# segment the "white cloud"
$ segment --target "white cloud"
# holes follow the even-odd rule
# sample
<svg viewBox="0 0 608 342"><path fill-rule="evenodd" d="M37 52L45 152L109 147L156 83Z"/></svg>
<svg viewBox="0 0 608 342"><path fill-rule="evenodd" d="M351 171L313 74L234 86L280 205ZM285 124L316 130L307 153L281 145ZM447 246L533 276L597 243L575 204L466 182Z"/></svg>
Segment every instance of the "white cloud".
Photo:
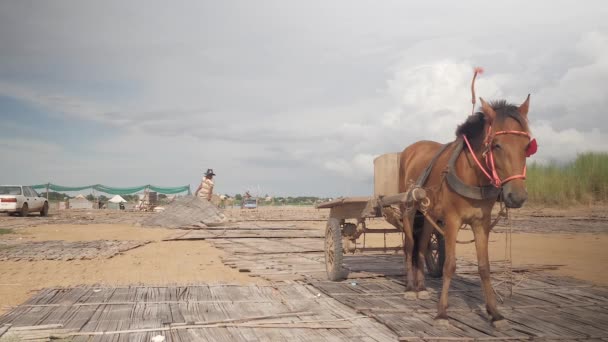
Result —
<svg viewBox="0 0 608 342"><path fill-rule="evenodd" d="M373 175L373 161L375 157L374 155L366 154L356 154L353 158L348 160L340 158L325 161L324 166L327 169L338 173L351 179L358 180L365 180L370 179Z"/></svg>
<svg viewBox="0 0 608 342"><path fill-rule="evenodd" d="M467 99L471 97L468 85L471 81L472 71L472 63L457 62L449 60L445 60L426 64L412 66L404 63L398 70L392 79L387 82L390 95L402 106L414 108L421 113L434 113L442 111L459 112L466 112ZM485 96L495 97L499 92L498 87L491 79L479 78L478 87L483 90Z"/></svg>
<svg viewBox="0 0 608 342"><path fill-rule="evenodd" d="M352 159L347 156L326 163L326 168L351 178L355 170L361 172L358 157L361 153L380 154L399 150L418 140L427 139L445 142L453 140L456 127L466 119L471 110L470 97L470 84L474 65L466 60L460 61L441 59L420 64L410 64L417 58L406 52L405 61L398 64L387 83L387 92L393 105L383 113L380 119L363 126L355 126L359 136L366 137L369 144L366 150L351 150ZM583 34L573 51L585 56L584 62L559 71L561 75L556 84L549 84L539 89L539 94L532 94L530 117L532 130L539 143L540 149L532 160L539 162L572 160L579 153L587 151L608 151L608 140L605 133L607 120L599 118L605 114L603 108L608 108L608 99L605 95L604 85L608 83L608 49L606 35L595 32ZM524 101L528 90L513 85L526 85L526 79L530 79L530 84L534 83L536 75L524 72L520 75L509 73L494 73L490 71L479 77L476 83L477 96L483 96L487 101L505 98L516 105ZM518 88L521 94L506 94L504 89ZM570 123L571 127L563 127L564 122ZM547 119L552 115L552 120Z"/></svg>
<svg viewBox="0 0 608 342"><path fill-rule="evenodd" d="M572 128L561 130L555 130L548 121L538 121L534 123L534 135L537 139L539 147L539 151L537 155L533 156L531 160L543 164L548 162L557 161L563 162L576 158L577 154L588 152L608 152L608 136L602 133L596 128L589 131L582 131Z"/></svg>
<svg viewBox="0 0 608 342"><path fill-rule="evenodd" d="M6 156L10 151L17 153L23 157L28 155L41 156L52 154L60 153L64 151L62 147L56 144L45 141L38 140L30 138L0 138L0 151L2 151L1 155ZM6 160L2 161L6 163Z"/></svg>
<svg viewBox="0 0 608 342"><path fill-rule="evenodd" d="M47 111L50 110L54 113L83 119L104 121L104 114L111 110L103 110L99 104L76 97L50 92L43 90L38 90L33 88L13 83L3 82L0 79L0 95L17 99L42 108Z"/></svg>
<svg viewBox="0 0 608 342"><path fill-rule="evenodd" d="M570 127L587 130L594 128L599 128L604 131L608 130L608 121L605 114L608 103L606 87L608 83L608 33L590 32L583 34L573 51L579 56L579 61L562 72L556 83L540 89L536 100L539 107L548 114L543 119L550 119L560 130Z"/></svg>
<svg viewBox="0 0 608 342"><path fill-rule="evenodd" d="M56 154L66 163L73 163L83 179L119 179L132 185L147 167L146 182L172 184L198 181L199 171L211 166L223 172L218 182L229 186L228 191L240 191L248 184L268 184L279 193L357 194L369 192L374 155L398 151L418 140L452 141L455 129L470 113L470 82L474 65L487 68L477 83L477 95L489 100L503 98L517 104L532 92L531 125L541 147L535 160L567 160L583 149L606 150L605 86L608 82L607 7L600 1L585 4L544 2L500 4L480 1L463 6L459 3L434 4L394 2L375 5L356 1L248 4L195 2L186 8L151 2L70 3L54 1L31 8L18 2L0 5L0 95L16 98L63 118L86 120L121 128L116 141L97 145L85 144L92 156L74 161L69 152ZM153 152L139 150L142 144L155 146ZM34 160L44 153L41 147L33 150ZM552 7L551 16L545 16L547 5Z"/></svg>
<svg viewBox="0 0 608 342"><path fill-rule="evenodd" d="M442 140L450 140L457 124L461 123L471 111L471 100L470 85L473 67L472 63L445 60L419 65L402 64L393 77L388 82L388 92L395 102L395 108L388 110L384 115L383 122L401 130L402 132L413 133L413 137L419 137L425 134L428 138ZM477 96L483 96L487 98L496 98L500 96L500 87L492 76L487 77L480 77L477 83Z"/></svg>

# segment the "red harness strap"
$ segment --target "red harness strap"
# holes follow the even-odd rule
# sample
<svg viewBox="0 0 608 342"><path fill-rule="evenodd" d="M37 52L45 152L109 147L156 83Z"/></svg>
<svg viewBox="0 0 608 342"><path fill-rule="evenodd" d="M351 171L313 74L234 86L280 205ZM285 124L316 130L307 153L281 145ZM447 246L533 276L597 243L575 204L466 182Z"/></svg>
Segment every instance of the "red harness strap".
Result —
<svg viewBox="0 0 608 342"><path fill-rule="evenodd" d="M519 175L514 175L501 180L497 172L495 165L492 146L492 143L494 136L504 134L510 134L523 135L528 137L530 141L526 150L526 157L529 157L537 152L537 146L536 139L533 139L528 132L520 131L499 131L492 135L492 129L490 125L484 145L489 147L489 153L484 154L486 165L490 172L486 170L476 156L465 134L463 138L476 163L495 187L499 188L506 183L514 179L526 179L526 166L524 166L523 173Z"/></svg>

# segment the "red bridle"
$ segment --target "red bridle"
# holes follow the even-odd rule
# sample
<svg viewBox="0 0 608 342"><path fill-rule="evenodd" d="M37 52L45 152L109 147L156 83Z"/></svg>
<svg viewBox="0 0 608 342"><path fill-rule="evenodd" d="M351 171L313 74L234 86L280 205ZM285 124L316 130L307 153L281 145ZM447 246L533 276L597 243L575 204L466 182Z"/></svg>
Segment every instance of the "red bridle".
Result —
<svg viewBox="0 0 608 342"><path fill-rule="evenodd" d="M509 134L513 134L527 136L530 140L530 141L526 149L526 157L529 157L537 152L537 144L536 139L532 138L528 132L520 131L499 131L493 134L491 126L489 126L484 145L486 149L483 155L489 172L483 167L481 163L477 158L465 134L463 138L466 143L471 154L479 167L495 187L499 188L506 183L514 179L526 179L526 166L524 166L523 173L519 175L514 175L501 180L496 170L493 152L492 143L496 135Z"/></svg>

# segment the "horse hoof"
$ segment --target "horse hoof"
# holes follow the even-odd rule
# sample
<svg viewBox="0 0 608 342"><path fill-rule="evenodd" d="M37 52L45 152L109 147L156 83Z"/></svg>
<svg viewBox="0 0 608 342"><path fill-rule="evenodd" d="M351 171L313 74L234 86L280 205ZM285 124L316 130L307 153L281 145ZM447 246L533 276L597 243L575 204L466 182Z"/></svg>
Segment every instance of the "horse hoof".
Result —
<svg viewBox="0 0 608 342"><path fill-rule="evenodd" d="M494 327L495 328L500 331L508 330L510 329L510 325L506 319L499 319L501 320L493 321L492 324Z"/></svg>
<svg viewBox="0 0 608 342"><path fill-rule="evenodd" d="M418 299L423 300L427 300L431 299L431 296L429 292L425 290L418 292Z"/></svg>
<svg viewBox="0 0 608 342"><path fill-rule="evenodd" d="M417 298L416 292L412 291L407 291L406 293L405 291L404 298L407 300L416 300Z"/></svg>
<svg viewBox="0 0 608 342"><path fill-rule="evenodd" d="M449 328L450 326L449 319L439 318L434 320L434 326L438 328Z"/></svg>

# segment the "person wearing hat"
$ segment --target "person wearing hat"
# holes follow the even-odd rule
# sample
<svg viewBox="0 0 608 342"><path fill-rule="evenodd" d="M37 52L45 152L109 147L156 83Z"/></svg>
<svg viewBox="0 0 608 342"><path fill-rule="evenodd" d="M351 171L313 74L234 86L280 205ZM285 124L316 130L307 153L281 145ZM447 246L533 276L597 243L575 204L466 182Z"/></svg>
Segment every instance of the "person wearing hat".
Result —
<svg viewBox="0 0 608 342"><path fill-rule="evenodd" d="M195 195L202 199L209 201L211 200L213 191L214 183L212 179L214 175L213 169L208 169L204 176L200 184L195 193Z"/></svg>

